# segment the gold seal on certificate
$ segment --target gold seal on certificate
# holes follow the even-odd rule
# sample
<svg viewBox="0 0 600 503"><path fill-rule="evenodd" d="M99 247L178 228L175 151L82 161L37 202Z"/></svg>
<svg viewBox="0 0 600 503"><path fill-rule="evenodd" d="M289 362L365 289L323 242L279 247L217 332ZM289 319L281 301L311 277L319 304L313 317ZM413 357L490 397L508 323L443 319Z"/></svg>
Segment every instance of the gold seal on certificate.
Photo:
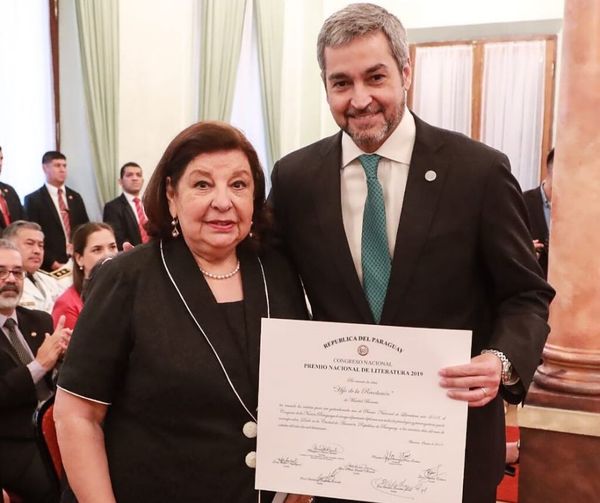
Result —
<svg viewBox="0 0 600 503"><path fill-rule="evenodd" d="M439 368L470 362L471 332L462 330L446 330L271 319L263 319L262 325L257 447L256 488L266 490L376 502L394 502L406 500L424 503L461 502L462 493L467 413L467 403L449 399L439 384Z"/></svg>

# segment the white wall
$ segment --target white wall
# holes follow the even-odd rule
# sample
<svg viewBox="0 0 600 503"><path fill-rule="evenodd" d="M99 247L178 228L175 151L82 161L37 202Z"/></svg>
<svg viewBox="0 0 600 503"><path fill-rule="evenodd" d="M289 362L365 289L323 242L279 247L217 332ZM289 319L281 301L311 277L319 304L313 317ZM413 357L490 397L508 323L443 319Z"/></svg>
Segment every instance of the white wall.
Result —
<svg viewBox="0 0 600 503"><path fill-rule="evenodd" d="M197 119L198 73L197 44L199 23L197 0L166 1L162 0L120 0L120 83L119 152L120 165L130 161L138 162L143 168L147 182L166 147L174 136Z"/></svg>

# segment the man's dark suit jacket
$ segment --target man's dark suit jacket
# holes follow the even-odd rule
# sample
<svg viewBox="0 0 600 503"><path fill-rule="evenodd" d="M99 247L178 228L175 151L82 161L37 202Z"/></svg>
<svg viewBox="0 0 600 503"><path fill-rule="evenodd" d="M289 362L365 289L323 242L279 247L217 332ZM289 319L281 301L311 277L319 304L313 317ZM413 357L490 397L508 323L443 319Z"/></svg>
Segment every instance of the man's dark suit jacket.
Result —
<svg viewBox="0 0 600 503"><path fill-rule="evenodd" d="M44 260L42 266L44 270L51 271L50 267L53 262L66 263L68 258L66 251L66 241L60 216L45 185L25 197L25 209L30 221L37 222L42 228L45 240ZM71 230L74 231L76 227L89 221L85 206L81 196L70 188L66 187L66 194L67 198Z"/></svg>
<svg viewBox="0 0 600 503"><path fill-rule="evenodd" d="M134 245L141 244L141 238L137 219L125 195L121 194L120 196L110 201L104 206L103 215L103 221L111 225L114 230L117 243L118 249L122 251L123 242L127 241Z"/></svg>
<svg viewBox="0 0 600 503"><path fill-rule="evenodd" d="M10 215L11 222L18 220L22 220L26 219L25 212L18 195L13 187L0 181L0 189L6 201ZM1 212L0 213L0 229L3 229L7 227L6 223Z"/></svg>
<svg viewBox="0 0 600 503"><path fill-rule="evenodd" d="M433 127L416 118L416 136L394 251L390 281L381 319L381 325L473 330L472 355L479 355L482 349L494 348L503 352L513 364L521 379L517 394L512 394L501 388L501 395L513 404L523 400L536 368L549 330L547 323L548 305L554 293L544 280L533 252L527 224L526 210L518 183L510 173L509 162L504 154L459 134ZM278 229L284 245L300 273L316 320L373 324L374 320L354 266L343 224L340 192L341 132L290 154L277 162L273 170L271 199ZM505 451L504 410L500 394L484 408L469 408L463 502L481 503L495 496L495 488L503 476ZM424 175L429 171L435 172L436 178L430 182Z"/></svg>
<svg viewBox="0 0 600 503"><path fill-rule="evenodd" d="M34 433L32 422L32 416L38 402L35 385L27 367L20 362L16 353L4 333L0 333L0 439L34 439ZM17 307L16 309L19 329L30 347L34 356L44 340L45 333L53 333L53 325L51 316L47 313L40 311ZM48 374L46 378L49 386L53 386Z"/></svg>
<svg viewBox="0 0 600 503"><path fill-rule="evenodd" d="M548 267L549 232L544 213L544 202L540 190L539 186L524 193L524 198L528 212L531 235L534 240L538 240L545 245L540 253L539 262L544 272L545 277L547 277Z"/></svg>

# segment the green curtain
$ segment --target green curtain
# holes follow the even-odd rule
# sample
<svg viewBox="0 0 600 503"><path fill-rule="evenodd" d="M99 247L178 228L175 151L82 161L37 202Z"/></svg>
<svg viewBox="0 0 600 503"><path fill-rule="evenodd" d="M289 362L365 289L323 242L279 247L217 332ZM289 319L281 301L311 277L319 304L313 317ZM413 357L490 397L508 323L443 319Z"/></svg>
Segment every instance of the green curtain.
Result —
<svg viewBox="0 0 600 503"><path fill-rule="evenodd" d="M281 81L283 46L284 2L280 0L255 0L260 72L262 85L263 111L267 130L268 152L269 157L268 164L270 169L279 158L281 150L280 125L281 117Z"/></svg>
<svg viewBox="0 0 600 503"><path fill-rule="evenodd" d="M119 37L118 0L76 0L75 2L83 76L88 121L92 146L92 154L97 181L97 187L100 199L105 202L117 196L118 190L118 122L119 100Z"/></svg>
<svg viewBox="0 0 600 503"><path fill-rule="evenodd" d="M203 0L201 4L201 49L200 62L201 66L200 81L200 119L229 121L234 97L237 71L241 46L246 0Z"/></svg>

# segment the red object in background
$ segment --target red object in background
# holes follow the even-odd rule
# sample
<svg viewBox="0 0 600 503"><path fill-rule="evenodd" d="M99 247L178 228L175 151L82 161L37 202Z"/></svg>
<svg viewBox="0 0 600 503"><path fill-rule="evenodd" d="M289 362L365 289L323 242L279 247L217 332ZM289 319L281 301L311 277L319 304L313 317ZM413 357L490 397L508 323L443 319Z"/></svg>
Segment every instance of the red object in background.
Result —
<svg viewBox="0 0 600 503"><path fill-rule="evenodd" d="M516 469L515 476L505 475L498 487L497 492L497 500L502 502L517 503L518 501L518 490L519 468L518 462L515 466ZM506 426L506 442L516 442L519 438L519 428L516 426Z"/></svg>

